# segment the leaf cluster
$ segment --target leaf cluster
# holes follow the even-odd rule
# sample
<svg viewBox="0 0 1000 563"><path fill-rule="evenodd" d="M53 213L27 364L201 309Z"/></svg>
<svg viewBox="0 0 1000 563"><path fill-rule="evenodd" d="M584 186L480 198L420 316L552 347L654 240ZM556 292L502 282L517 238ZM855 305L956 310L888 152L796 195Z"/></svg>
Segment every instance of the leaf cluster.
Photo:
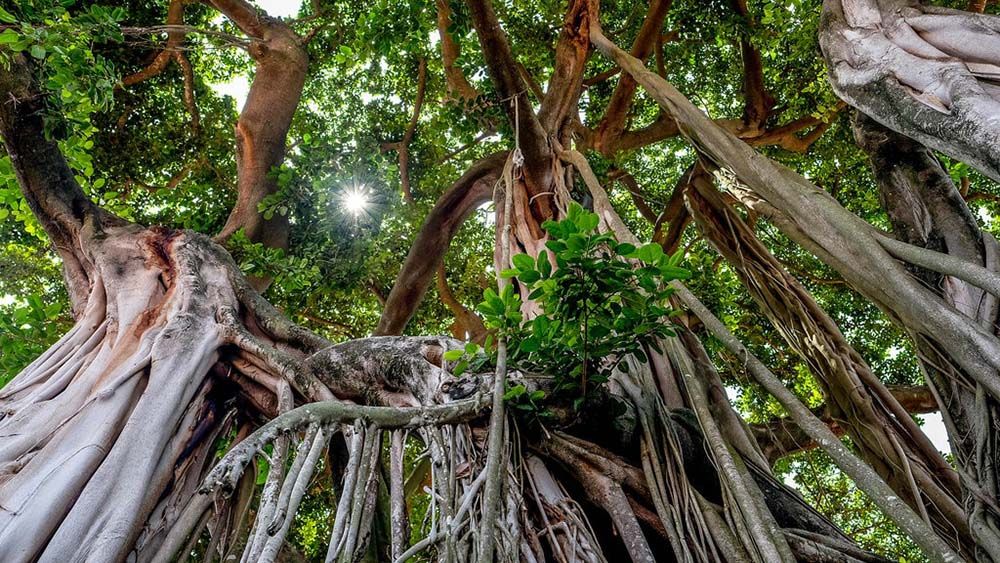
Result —
<svg viewBox="0 0 1000 563"><path fill-rule="evenodd" d="M487 354L495 354L495 339L504 338L508 344L508 363L514 369L528 373L539 373L553 378L553 395L572 398L576 408L583 404L588 394L606 383L616 369L627 369L627 360L647 361L645 346L657 349L657 340L674 335L669 320L674 311L668 303L672 292L669 281L690 275L680 266L681 254L667 256L658 244L652 243L640 247L617 241L612 234L597 232L599 216L572 202L564 220L544 222L543 227L551 238L546 244L547 251L535 257L520 253L512 258L513 268L502 271L501 276L515 281L498 293L490 289L485 291L483 301L478 307L487 327L493 331L486 347ZM536 410L541 391L530 392L521 384L508 389L507 397L528 410ZM521 293L534 303L540 313L525 321ZM469 361L471 349L460 354Z"/></svg>

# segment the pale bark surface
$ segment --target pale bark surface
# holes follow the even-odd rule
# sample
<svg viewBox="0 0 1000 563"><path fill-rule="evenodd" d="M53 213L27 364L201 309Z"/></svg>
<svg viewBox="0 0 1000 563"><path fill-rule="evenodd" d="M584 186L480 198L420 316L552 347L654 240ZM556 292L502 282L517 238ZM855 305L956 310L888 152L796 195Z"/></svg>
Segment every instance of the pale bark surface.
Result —
<svg viewBox="0 0 1000 563"><path fill-rule="evenodd" d="M923 144L969 164L995 180L1000 180L1000 125L997 120L1000 109L1000 92L994 83L1000 72L1000 20L994 16L935 7L912 0L825 0L821 20L820 41L833 87L839 97L891 129L902 132Z"/></svg>

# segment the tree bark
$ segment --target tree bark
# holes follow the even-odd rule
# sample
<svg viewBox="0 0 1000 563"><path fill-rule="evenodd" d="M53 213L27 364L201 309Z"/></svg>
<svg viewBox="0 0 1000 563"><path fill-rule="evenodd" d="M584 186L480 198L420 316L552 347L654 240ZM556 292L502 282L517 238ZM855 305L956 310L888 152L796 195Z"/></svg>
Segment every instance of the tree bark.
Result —
<svg viewBox="0 0 1000 563"><path fill-rule="evenodd" d="M995 180L1000 180L1000 149L996 140L1000 133L995 117L1000 111L1000 91L992 81L1000 69L1000 57L996 48L1000 43L1000 20L993 16L923 5L913 0L826 0L823 7L819 38L833 87L838 96L882 124L925 145L969 164Z"/></svg>
<svg viewBox="0 0 1000 563"><path fill-rule="evenodd" d="M287 248L289 224L287 214L275 213L267 220L259 208L264 198L275 193L278 187L272 171L283 163L286 149L286 138L304 86L308 63L308 57L297 34L281 20L270 17L243 0L211 0L211 4L224 14L250 38L249 53L256 65L254 77L235 128L236 142L238 192L236 202L224 226L216 238L223 242L241 229L252 242L259 242L269 247Z"/></svg>
<svg viewBox="0 0 1000 563"><path fill-rule="evenodd" d="M852 122L858 145L867 152L877 181L882 205L889 215L894 232L901 241L920 247L934 250L996 271L997 242L988 234L982 232L958 189L932 152L918 143L883 126L861 113L855 113ZM1000 456L992 439L1000 407L995 397L984 394L982 387L953 363L931 335L916 335L915 342L928 383L941 405L949 440L958 465L968 484L964 492L966 511L993 526L997 525L999 515L982 496L973 492L978 489L994 494L1000 491L1000 484L995 468ZM910 272L971 320L994 333L1000 307L997 297L963 280L910 265Z"/></svg>
<svg viewBox="0 0 1000 563"><path fill-rule="evenodd" d="M705 235L727 260L759 306L785 340L805 361L823 392L831 415L851 438L863 457L907 503L922 513L927 513L943 537L955 537L953 546L957 551L973 543L968 529L955 523L967 521L967 517L959 503L958 477L895 399L846 340L839 329L794 277L787 273L736 213L726 205L706 178L693 183L687 194L688 206Z"/></svg>
<svg viewBox="0 0 1000 563"><path fill-rule="evenodd" d="M908 275L883 248L872 227L845 210L831 197L794 172L757 153L709 119L672 86L592 30L595 45L614 59L628 72L677 120L684 135L707 160L729 171L754 193L742 198L750 205L767 214L783 232L836 270L850 283L914 333L934 339L958 366L962 366L992 397L1000 396L1000 388L996 384L996 373L1000 365L1000 342ZM969 525L978 548L1000 557L989 524L973 516ZM963 479L962 487L976 486Z"/></svg>
<svg viewBox="0 0 1000 563"><path fill-rule="evenodd" d="M435 273L442 263L444 255L452 238L467 216L478 207L492 199L494 186L499 178L500 172L507 155L503 153L495 153L477 162L447 191L440 197L426 218L413 243L386 301L381 318L375 331L375 335L395 335L401 333L423 299Z"/></svg>

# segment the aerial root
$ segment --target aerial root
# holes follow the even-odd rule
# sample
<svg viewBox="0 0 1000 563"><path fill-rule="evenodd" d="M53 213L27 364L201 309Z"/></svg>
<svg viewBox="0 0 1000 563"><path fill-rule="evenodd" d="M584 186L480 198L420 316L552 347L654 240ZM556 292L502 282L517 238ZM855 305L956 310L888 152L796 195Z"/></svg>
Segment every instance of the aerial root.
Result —
<svg viewBox="0 0 1000 563"><path fill-rule="evenodd" d="M335 399L327 386L323 385L310 370L304 362L304 358L297 358L286 352L265 342L245 327L234 308L224 307L217 310L217 319L222 328L224 342L237 347L257 367L271 375L285 379L301 394L311 401L325 401Z"/></svg>

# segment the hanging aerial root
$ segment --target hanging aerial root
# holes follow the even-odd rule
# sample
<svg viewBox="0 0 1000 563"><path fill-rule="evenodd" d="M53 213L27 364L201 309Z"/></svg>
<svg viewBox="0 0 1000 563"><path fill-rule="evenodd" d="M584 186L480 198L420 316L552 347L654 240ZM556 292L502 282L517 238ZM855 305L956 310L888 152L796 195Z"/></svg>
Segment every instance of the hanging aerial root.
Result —
<svg viewBox="0 0 1000 563"><path fill-rule="evenodd" d="M215 490L232 491L239 476L256 453L262 450L264 446L282 434L299 430L311 424L331 425L348 423L362 419L381 429L411 428L465 422L479 416L489 403L489 399L481 394L472 398L448 404L424 407L407 407L401 408L364 406L335 401L311 403L297 408L270 421L228 452L206 479L202 492L207 493Z"/></svg>
<svg viewBox="0 0 1000 563"><path fill-rule="evenodd" d="M863 491L935 561L961 561L960 557L940 538L923 518L897 496L875 471L847 449L826 424L795 397L768 368L749 352L729 330L692 294L680 283L674 282L678 297L732 353L743 359L754 378L782 404L796 423L809 434L834 461L837 466L854 480L855 484Z"/></svg>

